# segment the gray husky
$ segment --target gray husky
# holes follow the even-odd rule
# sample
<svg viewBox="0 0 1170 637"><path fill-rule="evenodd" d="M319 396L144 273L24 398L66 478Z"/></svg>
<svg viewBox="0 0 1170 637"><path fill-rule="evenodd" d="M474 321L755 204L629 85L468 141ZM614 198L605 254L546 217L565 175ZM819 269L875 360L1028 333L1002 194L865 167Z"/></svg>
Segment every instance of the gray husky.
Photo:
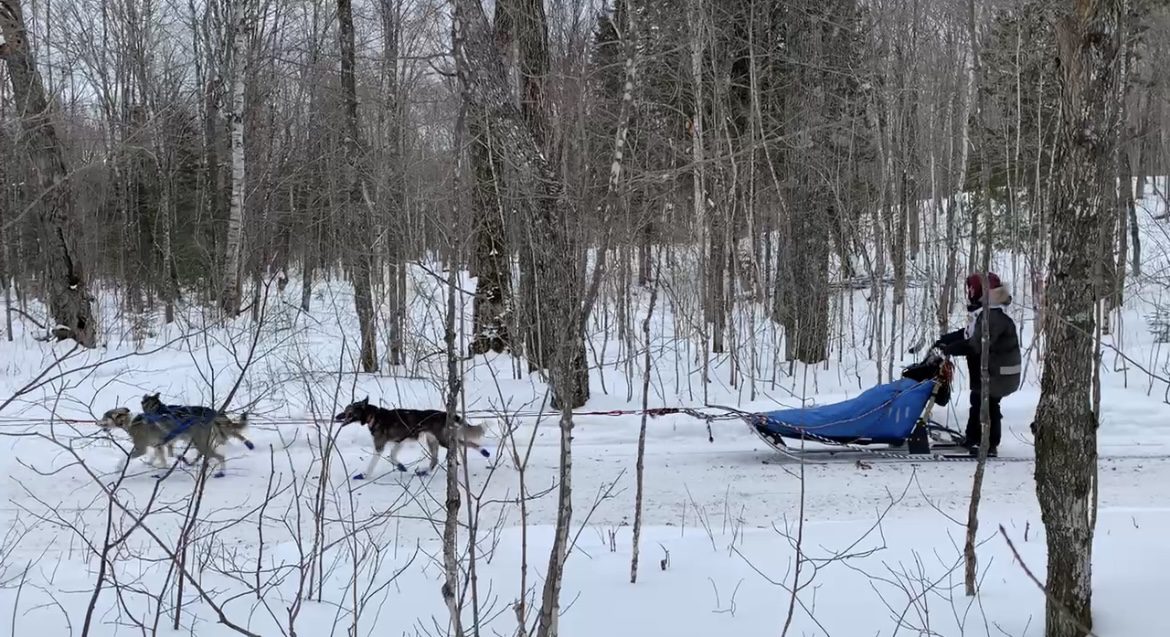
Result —
<svg viewBox="0 0 1170 637"><path fill-rule="evenodd" d="M167 454L168 450L173 454L174 440L166 442L166 431L156 423L146 421L139 415L131 416L130 409L123 407L118 407L105 412L98 423L105 430L122 429L129 435L134 446L119 472L125 469L132 459L145 455L148 450L154 450L154 456L150 464L157 467L165 468L167 464Z"/></svg>
<svg viewBox="0 0 1170 637"><path fill-rule="evenodd" d="M142 412L149 417L153 416L157 419L168 416L183 423L194 421L199 424L214 423L220 427L221 433L228 437L240 440L250 450L254 449L254 444L241 432L248 427L248 412L241 413L239 420L235 422L225 415L211 408L199 406L169 405L162 403L159 393L144 395L141 402Z"/></svg>
<svg viewBox="0 0 1170 637"><path fill-rule="evenodd" d="M457 415L453 442L446 426L447 411L428 409L387 409L368 404L368 396L363 400L352 403L334 417L335 422L340 422L342 426L354 422L361 422L367 426L373 439L375 451L364 473L355 475L353 479L360 480L371 475L387 443L393 442L390 460L399 471L406 471L405 466L398 461L397 456L403 442L412 439L427 446L430 458L428 469L416 471L417 475L425 475L436 468L438 460L438 450L440 446L451 452L452 442L477 450L485 457L490 457L490 453L481 446L484 436L484 427L467 423Z"/></svg>
<svg viewBox="0 0 1170 637"><path fill-rule="evenodd" d="M243 439L250 449L254 447L239 431L247 427L247 414L242 414L238 421L233 421L225 416L214 412L209 414L186 408L163 405L153 411L132 415L128 408L120 407L107 411L98 424L106 429L122 429L130 436L134 447L119 471L123 471L132 459L143 456L150 449L154 450L154 459L151 464L165 468L167 464L167 451L174 455L174 443L180 440L187 440L200 454L216 461L218 468L213 477L223 477L227 460L216 449L231 437Z"/></svg>

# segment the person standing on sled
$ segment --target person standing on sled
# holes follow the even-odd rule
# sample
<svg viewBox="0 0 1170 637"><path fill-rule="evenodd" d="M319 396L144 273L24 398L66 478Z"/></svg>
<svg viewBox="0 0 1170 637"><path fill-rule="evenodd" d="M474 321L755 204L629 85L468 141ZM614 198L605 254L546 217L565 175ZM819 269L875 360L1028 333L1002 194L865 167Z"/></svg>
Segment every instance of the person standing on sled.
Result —
<svg viewBox="0 0 1170 637"><path fill-rule="evenodd" d="M948 356L963 356L967 358L970 381L970 409L964 443L972 455L977 455L982 431L980 415L982 392L986 390L989 398L990 437L988 451L989 457L996 457L1002 433L1001 400L1019 389L1022 367L1021 351L1016 326L1005 308L1011 303L1012 297L995 273L988 273L989 290L987 308L983 307L983 283L980 274L971 274L966 280L968 310L971 314L970 322L965 328L942 335L934 345ZM984 328L989 332L989 387L982 388L982 341Z"/></svg>

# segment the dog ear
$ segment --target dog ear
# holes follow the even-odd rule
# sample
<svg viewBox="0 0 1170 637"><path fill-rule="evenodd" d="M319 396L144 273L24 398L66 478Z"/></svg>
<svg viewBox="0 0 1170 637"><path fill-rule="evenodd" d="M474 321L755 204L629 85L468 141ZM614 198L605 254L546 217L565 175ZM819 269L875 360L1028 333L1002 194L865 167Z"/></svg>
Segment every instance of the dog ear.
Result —
<svg viewBox="0 0 1170 637"><path fill-rule="evenodd" d="M364 406L369 404L369 396L367 395L366 397L362 399L359 403L360 404Z"/></svg>

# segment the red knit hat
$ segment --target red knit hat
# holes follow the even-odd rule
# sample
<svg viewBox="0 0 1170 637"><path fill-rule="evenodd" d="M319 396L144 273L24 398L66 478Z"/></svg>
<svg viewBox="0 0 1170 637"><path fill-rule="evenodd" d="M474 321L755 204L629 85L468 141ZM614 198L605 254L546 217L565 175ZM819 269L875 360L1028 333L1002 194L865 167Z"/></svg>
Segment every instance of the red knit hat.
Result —
<svg viewBox="0 0 1170 637"><path fill-rule="evenodd" d="M983 298L982 279L981 275L977 273L973 273L967 277L966 282L967 295L969 300L977 300ZM1002 284L998 275L993 272L989 272L987 276L991 289L1000 288Z"/></svg>

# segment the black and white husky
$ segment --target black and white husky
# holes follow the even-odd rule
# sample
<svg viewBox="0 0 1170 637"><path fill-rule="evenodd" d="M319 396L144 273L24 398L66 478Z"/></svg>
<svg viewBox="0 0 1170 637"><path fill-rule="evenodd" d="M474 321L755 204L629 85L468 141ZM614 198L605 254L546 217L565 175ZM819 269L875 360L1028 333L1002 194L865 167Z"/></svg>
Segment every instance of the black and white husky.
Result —
<svg viewBox="0 0 1170 637"><path fill-rule="evenodd" d="M368 397L350 404L333 419L344 426L353 422L361 422L367 426L372 437L375 451L364 473L357 474L352 478L359 481L371 475L388 441L393 443L389 459L399 471L406 472L406 467L398 460L397 456L403 442L410 440L426 445L430 458L428 469L416 471L417 475L425 475L437 466L439 446L447 450L450 454L453 442L477 450L485 457L490 457L490 453L482 447L485 430L481 425L471 425L455 414L454 442L450 438L450 433L446 426L447 411L428 409L387 409L369 404Z"/></svg>

